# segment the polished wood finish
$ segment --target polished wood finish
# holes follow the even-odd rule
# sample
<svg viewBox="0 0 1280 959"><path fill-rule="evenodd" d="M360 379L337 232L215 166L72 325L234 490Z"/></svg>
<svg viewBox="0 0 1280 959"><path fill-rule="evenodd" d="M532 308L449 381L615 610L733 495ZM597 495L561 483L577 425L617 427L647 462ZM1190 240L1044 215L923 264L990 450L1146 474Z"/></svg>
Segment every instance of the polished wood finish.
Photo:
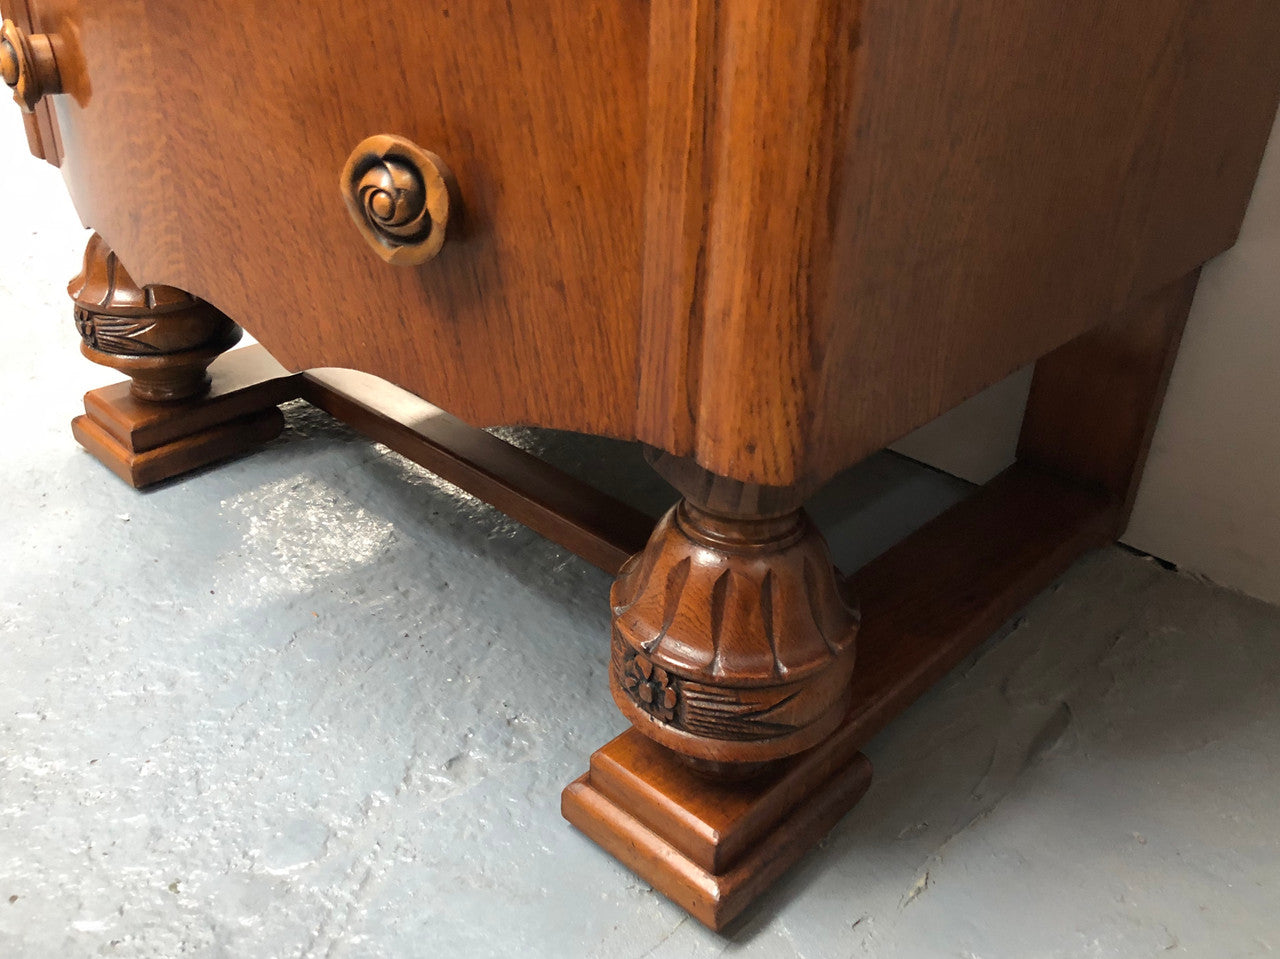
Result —
<svg viewBox="0 0 1280 959"><path fill-rule="evenodd" d="M87 244L82 270L68 285L68 292L73 301L75 322L83 341L82 352L92 361L127 373L132 379L132 393L140 400L161 403L192 399L209 390L210 381L206 371L210 363L240 340L241 330L230 318L184 291L164 286L139 287L99 235L94 234Z"/></svg>
<svg viewBox="0 0 1280 959"><path fill-rule="evenodd" d="M211 384L208 392L190 403L159 404L138 399L128 381L90 391L85 397L86 414L131 451L139 452L158 448L197 432L250 415L299 397L303 388L302 375L289 373L277 363L259 345L227 352L214 361L209 370Z"/></svg>
<svg viewBox="0 0 1280 959"><path fill-rule="evenodd" d="M134 488L144 488L251 451L280 434L285 424L277 405L298 396L301 378L284 370L258 347L234 351L212 362L209 389L200 396L186 401L158 403L138 398L129 381L91 391L84 397L85 414L72 421L73 434L81 445Z"/></svg>
<svg viewBox="0 0 1280 959"><path fill-rule="evenodd" d="M376 254L389 264L416 267L440 254L446 239L451 215L459 205L456 181L443 160L409 140L394 135L380 134L358 143L345 165L339 180L339 188L354 223Z"/></svg>
<svg viewBox="0 0 1280 959"><path fill-rule="evenodd" d="M233 317L290 370L335 367L364 370L431 400L473 425L528 423L626 437L634 435L642 203L645 3L607 4L587 12L579 0L475 0L426 6L404 0L379 6L313 1L35 0L44 29L73 24L90 95L52 97L68 147L63 171L80 216L102 234L139 281L184 289ZM467 209L439 256L418 268L394 267L374 255L353 224L337 182L353 147L383 132L411 140L448 161Z"/></svg>
<svg viewBox="0 0 1280 959"><path fill-rule="evenodd" d="M283 417L275 406L258 413L215 425L201 432L186 435L170 443L150 449L135 450L108 431L106 427L87 414L72 421L72 434L83 447L134 488L142 489L207 466L248 453L280 434L284 425ZM106 402L105 398L96 397L98 403Z"/></svg>
<svg viewBox="0 0 1280 959"><path fill-rule="evenodd" d="M92 361L128 374L131 382L90 392L85 399L85 415L72 421L73 434L82 445L135 488L142 488L255 448L282 432L284 420L276 406L284 395L273 383L289 379L289 374L273 369L265 386L239 371L213 378L207 369L240 339L241 329L220 311L181 290L163 286L139 287L100 236L94 233L87 246L81 273L68 284L83 355Z"/></svg>
<svg viewBox="0 0 1280 959"><path fill-rule="evenodd" d="M1018 465L854 575L850 587L861 598L864 618L848 708L835 732L817 746L747 782L712 781L649 740L645 726L629 730L594 754L587 774L566 788L562 801L565 817L618 859L705 924L721 930L791 864L822 837L861 796L869 771L858 753L870 739L1070 565L1084 551L1107 542L1114 524L1117 501L1032 467Z"/></svg>
<svg viewBox="0 0 1280 959"><path fill-rule="evenodd" d="M861 90L833 215L841 225L818 324L820 346L805 377L813 421L805 440L805 473L821 477L886 445L959 401L1187 273L1234 243L1280 97L1280 7L1271 0L1032 0L1011 5L1003 0L865 0L859 34Z"/></svg>
<svg viewBox="0 0 1280 959"><path fill-rule="evenodd" d="M687 827L743 849L743 854L721 870L712 870L628 813L649 798L654 786L645 776L653 770L661 778L664 757L645 753L658 748L641 741L616 740L593 756L591 772L572 783L562 795L562 811L566 818L596 843L703 924L717 931L724 929L807 852L862 797L871 783L871 765L865 757L856 753L825 780L813 782L799 775L770 780L775 792L791 799L783 819L770 821L752 805L741 819L724 815L719 808L705 807L709 815L703 820L689 816L678 795L674 797L658 793L658 817L668 814L690 819ZM731 807L741 795L728 786L696 783L697 795L722 799ZM616 781L605 778L616 771Z"/></svg>
<svg viewBox="0 0 1280 959"><path fill-rule="evenodd" d="M857 614L851 599L841 588L824 541L802 510L794 508L770 516L711 510L706 501L685 498L659 521L645 548L623 567L610 594L613 613L610 688L620 710L645 734L706 771L738 778L763 764L802 752L829 736L848 707L848 682L856 657Z"/></svg>
<svg viewBox="0 0 1280 959"><path fill-rule="evenodd" d="M640 439L677 454L688 454L709 471L727 477L780 487L808 480L803 446L813 420L812 390L822 387L815 375L825 350L824 311L834 306L828 292L841 223L833 206L841 200L845 151L859 149L852 138L855 107L861 97L875 95L860 80L863 49L875 39L863 32L864 4L829 0L800 4L768 0L656 0L651 13L649 63L650 117L645 282L642 320ZM852 300L837 304L841 319L848 321Z"/></svg>
<svg viewBox="0 0 1280 959"><path fill-rule="evenodd" d="M836 730L819 744L743 783L722 778L747 757L727 755L720 769L693 768L642 721L593 755L588 773L567 788L561 801L566 818L639 875L712 928L723 929L766 885L758 882L744 893L743 850L756 844L785 851L785 863L795 862L840 816L826 801L839 786L838 773L889 723L1086 551L1112 540L1122 529L1132 505L1180 336L1195 290L1199 271L1194 271L1039 361L1016 465L855 574L846 589L860 601L864 620L857 637L858 659L848 688L849 708ZM658 465L722 507L749 499L761 513L781 505L779 490L758 492L728 480L691 482L695 474L658 456ZM745 869L754 878L784 870L783 859L771 858ZM862 792L849 788L841 801L849 809Z"/></svg>
<svg viewBox="0 0 1280 959"><path fill-rule="evenodd" d="M670 761L670 753L646 737L625 733L592 754L589 772L565 790L566 799L588 788L616 809L615 817L629 816L709 876L721 876L733 870L761 842L780 829L799 803L860 761L856 749L848 749L849 738L833 741L832 748L814 749L774 766L765 774L748 781L709 779Z"/></svg>
<svg viewBox="0 0 1280 959"><path fill-rule="evenodd" d="M1097 486L1118 498L1121 504L1114 535L1121 535L1131 513L1160 410L1198 282L1198 269L1137 303L1128 310L1037 361L1019 443L1019 458Z"/></svg>
<svg viewBox="0 0 1280 959"><path fill-rule="evenodd" d="M38 0L39 30L74 39L78 65L67 83L81 94L52 97L69 151L64 170L81 214L123 255L140 281L184 288L238 319L292 370L328 365L365 369L440 404L472 424L531 423L644 440L727 478L809 489L1000 377L1087 330L1229 246L1236 233L1280 93L1280 8L1271 0L1028 0L1020 5L974 0L733 0L584 6L575 0L468 0L429 10L401 1L370 17L359 5L282 0L278 3ZM334 183L355 143L385 131L426 146L450 162L468 209L463 229L428 266L389 270L353 231ZM147 139L136 151L121 129Z"/></svg>
<svg viewBox="0 0 1280 959"><path fill-rule="evenodd" d="M289 0L0 0L11 19L0 67L19 89L34 150L62 166L81 218L100 233L74 292L87 356L130 373L135 385L91 393L75 435L131 483L153 482L249 447L278 430L280 397L307 397L620 575L614 589L613 692L637 727L603 750L565 798L565 811L590 835L710 925L723 925L812 843L866 787L865 742L1080 553L1114 536L1128 515L1199 265L1234 241L1280 95L1280 6L1273 0L649 0L457 0L446 5ZM828 478L1023 364L1039 358L1017 467L844 583L802 511L803 500ZM519 422L642 440L685 499L646 539L649 523L475 429ZM213 359L235 337L240 321L283 363ZM357 368L451 409L457 421L396 388L316 367Z"/></svg>

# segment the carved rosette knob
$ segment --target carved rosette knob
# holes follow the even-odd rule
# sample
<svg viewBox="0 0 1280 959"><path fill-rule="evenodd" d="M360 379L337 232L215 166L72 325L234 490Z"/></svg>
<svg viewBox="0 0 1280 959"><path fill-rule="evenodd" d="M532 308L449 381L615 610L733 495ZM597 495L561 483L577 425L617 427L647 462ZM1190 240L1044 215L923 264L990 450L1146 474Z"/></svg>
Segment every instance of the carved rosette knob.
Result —
<svg viewBox="0 0 1280 959"><path fill-rule="evenodd" d="M27 34L11 20L5 20L0 28L0 75L13 91L15 101L27 112L31 112L45 95L62 92L62 83L51 37L44 34Z"/></svg>
<svg viewBox="0 0 1280 959"><path fill-rule="evenodd" d="M441 158L402 137L378 135L361 142L348 159L341 176L341 190L350 215L371 248L387 262L398 265L418 265L434 257L441 251L447 235L450 214L455 206L456 185L447 166Z"/></svg>
<svg viewBox="0 0 1280 959"><path fill-rule="evenodd" d="M847 712L850 680L854 664L857 615L844 594L822 538L802 511L756 520L716 515L684 501L661 519L645 550L628 561L614 585L611 685L615 701L639 731L703 768L748 767L799 753L827 737Z"/></svg>

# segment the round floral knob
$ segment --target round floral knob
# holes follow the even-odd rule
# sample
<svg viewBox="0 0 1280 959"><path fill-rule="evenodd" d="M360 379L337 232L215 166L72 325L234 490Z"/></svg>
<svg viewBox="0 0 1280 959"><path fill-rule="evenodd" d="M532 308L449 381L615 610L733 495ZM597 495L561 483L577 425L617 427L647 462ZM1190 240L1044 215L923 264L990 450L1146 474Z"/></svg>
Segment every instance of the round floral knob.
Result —
<svg viewBox="0 0 1280 959"><path fill-rule="evenodd" d="M355 224L374 251L387 262L398 265L418 265L436 256L445 242L456 186L451 173L441 158L404 138L390 135L378 135L362 141L351 154L342 172L341 185L344 200Z"/></svg>
<svg viewBox="0 0 1280 959"><path fill-rule="evenodd" d="M31 112L45 95L62 92L62 84L50 35L40 34L28 35L11 20L5 20L0 28L0 76L13 91L15 100L26 112Z"/></svg>

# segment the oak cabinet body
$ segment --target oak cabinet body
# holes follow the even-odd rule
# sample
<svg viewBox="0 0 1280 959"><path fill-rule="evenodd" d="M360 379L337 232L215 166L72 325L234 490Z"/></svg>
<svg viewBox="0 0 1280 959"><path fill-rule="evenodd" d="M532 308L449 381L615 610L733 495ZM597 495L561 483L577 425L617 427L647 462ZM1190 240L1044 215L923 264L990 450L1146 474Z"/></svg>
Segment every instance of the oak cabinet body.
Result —
<svg viewBox="0 0 1280 959"><path fill-rule="evenodd" d="M81 443L138 486L239 451L282 428L274 403L303 396L436 468L615 573L612 692L636 728L594 755L589 773L564 793L567 817L703 921L722 927L859 798L871 773L858 751L872 734L1077 556L1123 528L1201 264L1234 242L1280 94L1280 5L1273 0L573 0L272 0L7 0L2 67L25 107L33 151L61 165L81 218L98 232L72 291L89 358L129 373L134 385L92 392L74 429ZM1029 361L1038 361L1017 467L846 582L800 507L820 483ZM638 517L438 412L423 414L402 394L380 413L320 367L352 367L396 384L475 425L532 424L640 440L685 499L642 544ZM256 350L204 369L237 334L233 319L254 334L287 370ZM607 517L625 517L626 535L606 531Z"/></svg>
<svg viewBox="0 0 1280 959"><path fill-rule="evenodd" d="M250 330L288 367L351 366L389 379L477 424L532 423L643 440L732 478L776 485L819 481L1198 265L1233 241L1275 106L1280 12L1270 0L1085 2L657 0L647 4L533 0L379 3L376 15L351 3L146 0L32 1L35 27L64 38L67 95L53 98L67 181L84 220L102 234L141 283L164 283L206 298ZM446 159L456 175L465 215L441 257L417 269L393 269L369 255L348 220L335 183L353 146L381 131L405 136Z"/></svg>

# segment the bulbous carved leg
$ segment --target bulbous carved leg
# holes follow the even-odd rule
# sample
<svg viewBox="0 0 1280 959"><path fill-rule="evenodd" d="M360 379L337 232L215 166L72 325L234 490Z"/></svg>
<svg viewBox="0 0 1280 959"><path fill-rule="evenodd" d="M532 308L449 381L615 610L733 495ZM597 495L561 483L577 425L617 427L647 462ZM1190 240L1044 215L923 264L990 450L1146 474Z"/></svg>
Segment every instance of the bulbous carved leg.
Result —
<svg viewBox="0 0 1280 959"><path fill-rule="evenodd" d="M858 801L870 782L871 767L858 750L1086 551L1112 540L1125 525L1176 346L1197 286L1194 272L1038 361L1016 465L861 569L854 578L867 610L848 712L830 737L744 782L702 776L708 762L740 764L799 746L826 726L821 704L836 691L822 686L818 636L830 652L829 675L849 676L853 640L835 639L844 616L833 603L830 580L815 572L825 554L798 512L797 493L734 485L659 453L654 464L689 500L665 519L642 554L628 563L615 586L614 695L636 725L593 753L588 770L563 791L562 812L587 836L705 924L721 930ZM773 699L792 680L800 686L793 698ZM1082 422L1081 408L1097 414Z"/></svg>
<svg viewBox="0 0 1280 959"><path fill-rule="evenodd" d="M660 521L645 549L625 565L612 589L613 622L611 685L615 702L639 731L706 773L733 779L751 775L767 763L800 753L827 737L845 716L856 649L857 614L834 569L824 540L787 491L767 491L712 478L709 482L683 483L686 498ZM689 468L663 470L661 457L655 465L680 484Z"/></svg>
<svg viewBox="0 0 1280 959"><path fill-rule="evenodd" d="M593 753L588 771L564 790L561 811L575 826L708 926L721 930L835 824L861 797L871 781L871 767L848 730L859 618L819 533L800 507L804 490L756 487L715 477L688 461L652 451L649 462L686 497L660 521L644 549L623 566L612 590L613 620L610 679L613 698L634 727Z"/></svg>
<svg viewBox="0 0 1280 959"><path fill-rule="evenodd" d="M197 397L208 391L210 383L206 370L216 357L231 348L242 337L240 327L214 307L181 290L165 286L138 287L100 236L94 233L87 246L81 273L69 283L68 292L74 303L76 324L83 340L82 351L91 361L119 370L131 377L133 396L149 402L173 402Z"/></svg>
<svg viewBox="0 0 1280 959"><path fill-rule="evenodd" d="M73 420L73 434L84 447L134 487L142 487L247 451L280 433L284 421L276 405L286 399L274 385L284 381L283 369L250 369L230 356L221 362L216 384L209 368L242 337L242 330L228 317L209 304L181 290L166 286L139 287L100 236L94 234L87 245L82 272L69 283L76 324L82 338L82 352L88 359L128 374L130 382L90 392L85 398L86 415Z"/></svg>

